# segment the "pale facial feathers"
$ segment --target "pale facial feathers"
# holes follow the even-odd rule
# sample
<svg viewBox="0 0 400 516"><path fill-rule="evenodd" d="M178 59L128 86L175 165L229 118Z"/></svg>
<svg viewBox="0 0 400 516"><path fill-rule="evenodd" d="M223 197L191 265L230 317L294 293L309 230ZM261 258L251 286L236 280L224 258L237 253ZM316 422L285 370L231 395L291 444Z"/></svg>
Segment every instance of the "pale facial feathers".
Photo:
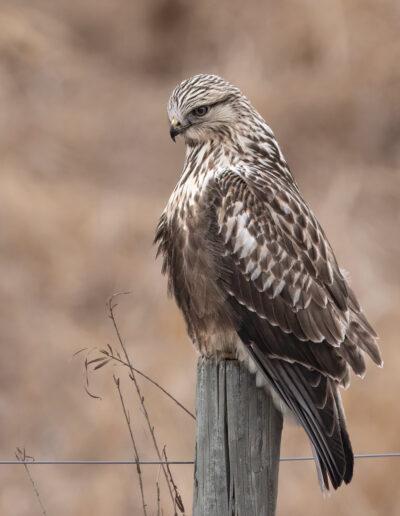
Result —
<svg viewBox="0 0 400 516"><path fill-rule="evenodd" d="M174 125L178 134L182 134L186 142L192 144L206 141L215 138L219 138L224 135L228 136L231 128L246 120L246 115L251 111L256 119L257 113L249 102L237 88L217 76L199 75L182 82L173 92L168 103L168 114L170 123Z"/></svg>

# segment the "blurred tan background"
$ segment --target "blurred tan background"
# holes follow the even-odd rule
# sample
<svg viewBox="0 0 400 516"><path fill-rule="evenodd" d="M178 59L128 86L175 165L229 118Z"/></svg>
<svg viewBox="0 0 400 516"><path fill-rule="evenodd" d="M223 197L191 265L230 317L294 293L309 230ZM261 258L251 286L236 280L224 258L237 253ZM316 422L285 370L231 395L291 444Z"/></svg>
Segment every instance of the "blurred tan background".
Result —
<svg viewBox="0 0 400 516"><path fill-rule="evenodd" d="M399 354L400 94L400 3L395 0L315 0L188 2L176 0L0 1L0 325L1 347L0 376L0 459L13 459L16 446L22 446L37 459L132 459L132 451L111 373L120 375L142 459L156 459L146 427L124 370L107 366L91 376L90 390L103 399L94 400L84 392L83 355L72 356L79 350L116 342L104 305L108 296L119 290L132 290L132 295L121 299L118 311L120 326L135 365L165 386L188 407L194 410L196 357L175 304L166 298L166 285L152 245L155 224L181 171L184 154L183 144L170 142L165 106L172 88L185 77L200 72L218 73L240 87L273 128L302 191L324 227L341 265L351 272L354 289L378 333L385 362L383 371L370 365L365 381L354 377L351 388L343 394L353 446L357 453L400 451ZM277 515L309 515L394 516L400 514L400 459L357 460L353 483L324 500L320 493L313 463L282 463ZM141 515L136 468L127 466L37 466L30 468L48 515ZM191 419L153 387L140 382L161 445L166 444L170 460L191 460L194 452L194 425ZM17 516L41 514L23 467L0 465L0 515ZM285 428L281 455L309 455L309 445L301 429ZM193 467L176 465L172 470L190 515ZM145 492L151 515L155 514L157 466L143 467ZM164 515L173 514L161 479Z"/></svg>

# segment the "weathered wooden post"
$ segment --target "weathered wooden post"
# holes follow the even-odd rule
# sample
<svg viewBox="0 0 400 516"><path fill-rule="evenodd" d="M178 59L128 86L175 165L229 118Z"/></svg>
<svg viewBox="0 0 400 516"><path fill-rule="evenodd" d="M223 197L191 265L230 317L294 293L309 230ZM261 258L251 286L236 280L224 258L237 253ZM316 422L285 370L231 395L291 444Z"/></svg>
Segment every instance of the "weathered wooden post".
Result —
<svg viewBox="0 0 400 516"><path fill-rule="evenodd" d="M198 358L196 406L197 424L193 511L193 516L275 516L282 424L282 417L273 404L272 400L265 390L256 387L255 378L244 365L236 360L216 360L212 358Z"/></svg>

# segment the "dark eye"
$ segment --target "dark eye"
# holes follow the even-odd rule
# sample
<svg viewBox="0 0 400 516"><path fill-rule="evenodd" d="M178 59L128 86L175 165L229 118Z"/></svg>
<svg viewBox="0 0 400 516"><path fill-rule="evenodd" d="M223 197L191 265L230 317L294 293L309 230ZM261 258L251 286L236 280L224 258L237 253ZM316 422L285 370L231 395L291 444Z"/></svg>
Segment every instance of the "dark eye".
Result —
<svg viewBox="0 0 400 516"><path fill-rule="evenodd" d="M209 111L209 107L207 106L200 106L196 108L191 112L196 116L200 116L199 117L203 116Z"/></svg>

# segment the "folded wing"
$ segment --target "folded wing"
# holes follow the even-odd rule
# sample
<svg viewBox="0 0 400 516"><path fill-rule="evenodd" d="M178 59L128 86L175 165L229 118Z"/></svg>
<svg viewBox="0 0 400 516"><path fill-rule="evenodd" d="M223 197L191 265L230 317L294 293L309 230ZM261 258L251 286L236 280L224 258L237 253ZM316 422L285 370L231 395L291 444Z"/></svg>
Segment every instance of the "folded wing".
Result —
<svg viewBox="0 0 400 516"><path fill-rule="evenodd" d="M375 333L365 318L355 297L338 267L329 243L314 216L301 198L295 185L280 185L278 181L256 183L236 170L225 170L208 187L208 208L214 219L208 235L209 243L213 243L221 256L219 284L227 294L226 300L237 331L252 357L271 385L305 428L316 454L321 480L325 488L329 487L328 476L334 488L352 479L353 457L337 385L347 386L349 382L349 369L362 376L365 372L364 352L368 353L376 364L381 364Z"/></svg>

